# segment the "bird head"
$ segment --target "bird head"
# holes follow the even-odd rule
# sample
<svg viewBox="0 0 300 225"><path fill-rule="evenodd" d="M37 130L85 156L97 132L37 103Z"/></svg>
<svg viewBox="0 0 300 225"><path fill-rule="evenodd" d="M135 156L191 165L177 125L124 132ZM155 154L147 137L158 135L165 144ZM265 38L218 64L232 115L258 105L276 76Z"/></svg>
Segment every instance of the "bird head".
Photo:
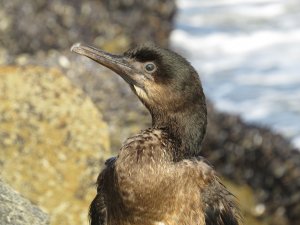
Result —
<svg viewBox="0 0 300 225"><path fill-rule="evenodd" d="M202 131L200 136L203 138L206 126L206 111L205 98L199 77L195 70L186 59L172 51L151 45L142 45L135 48L131 49L120 55L111 54L91 46L80 44L76 44L72 46L71 51L85 56L110 69L122 77L130 86L133 91L149 110L152 116L154 125L163 125L167 123L174 123L182 124L190 122L195 124L200 123ZM189 129L188 126L182 129ZM195 128L199 128L197 125Z"/></svg>
<svg viewBox="0 0 300 225"><path fill-rule="evenodd" d="M74 44L71 49L74 52L86 56L117 73L128 83L133 91L147 107L151 111L159 111L178 112L190 105L202 101L204 96L198 75L192 66L182 57L174 52L151 45L142 45L127 51L121 55L114 55L88 45L78 44Z"/></svg>

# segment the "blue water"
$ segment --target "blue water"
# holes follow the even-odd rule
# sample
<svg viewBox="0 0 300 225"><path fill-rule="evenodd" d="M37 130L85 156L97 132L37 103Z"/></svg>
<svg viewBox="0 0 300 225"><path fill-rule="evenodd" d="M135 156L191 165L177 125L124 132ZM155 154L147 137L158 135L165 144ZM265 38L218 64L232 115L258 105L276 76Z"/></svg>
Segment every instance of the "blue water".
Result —
<svg viewBox="0 0 300 225"><path fill-rule="evenodd" d="M179 8L175 29L171 36L171 41L174 48L182 52L199 72L207 95L215 104L217 108L223 111L239 114L247 121L267 126L291 139L295 146L300 147L300 0L294 0L177 0Z"/></svg>

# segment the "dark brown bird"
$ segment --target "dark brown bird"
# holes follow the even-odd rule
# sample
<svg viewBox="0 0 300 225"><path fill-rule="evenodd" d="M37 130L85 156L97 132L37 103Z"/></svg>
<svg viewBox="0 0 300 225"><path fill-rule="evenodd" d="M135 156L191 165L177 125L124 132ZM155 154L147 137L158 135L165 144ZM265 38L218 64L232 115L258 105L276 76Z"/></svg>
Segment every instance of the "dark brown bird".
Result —
<svg viewBox="0 0 300 225"><path fill-rule="evenodd" d="M150 45L143 45L128 51L121 55L113 55L87 45L75 44L71 50L79 54L86 56L119 74L129 85L134 92L151 113L152 119L152 127L139 133L127 139L121 148L117 157L112 158L106 161L106 167L101 173L98 178L97 194L90 207L90 219L92 225L236 225L240 224L239 212L235 204L235 199L220 182L214 170L203 158L197 156L200 150L200 146L205 134L207 119L205 98L198 74L190 64L181 56L171 51Z"/></svg>

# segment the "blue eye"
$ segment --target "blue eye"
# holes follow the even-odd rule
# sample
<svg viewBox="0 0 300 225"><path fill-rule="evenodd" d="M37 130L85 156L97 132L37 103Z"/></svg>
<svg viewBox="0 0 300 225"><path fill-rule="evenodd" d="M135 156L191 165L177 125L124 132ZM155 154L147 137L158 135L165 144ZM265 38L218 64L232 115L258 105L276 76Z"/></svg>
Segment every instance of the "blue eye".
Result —
<svg viewBox="0 0 300 225"><path fill-rule="evenodd" d="M153 63L146 63L144 67L147 73L148 71L150 73L155 71L156 69L156 65Z"/></svg>

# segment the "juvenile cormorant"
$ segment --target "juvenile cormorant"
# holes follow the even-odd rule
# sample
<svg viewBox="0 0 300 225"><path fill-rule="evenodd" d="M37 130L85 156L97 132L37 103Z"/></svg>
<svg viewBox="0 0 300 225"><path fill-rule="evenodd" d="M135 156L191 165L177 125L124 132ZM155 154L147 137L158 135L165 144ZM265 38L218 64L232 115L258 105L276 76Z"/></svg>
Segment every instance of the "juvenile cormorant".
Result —
<svg viewBox="0 0 300 225"><path fill-rule="evenodd" d="M117 73L128 83L132 90L151 113L153 126L127 139L121 148L118 155L106 161L106 167L100 174L97 181L97 194L90 207L90 220L92 225L240 225L239 212L235 204L235 199L220 182L214 170L203 158L197 156L206 130L207 116L205 98L197 72L183 57L171 51L150 45L143 45L127 51L121 55L114 55L90 46L80 44L76 44L70 49L74 52L86 56Z"/></svg>

